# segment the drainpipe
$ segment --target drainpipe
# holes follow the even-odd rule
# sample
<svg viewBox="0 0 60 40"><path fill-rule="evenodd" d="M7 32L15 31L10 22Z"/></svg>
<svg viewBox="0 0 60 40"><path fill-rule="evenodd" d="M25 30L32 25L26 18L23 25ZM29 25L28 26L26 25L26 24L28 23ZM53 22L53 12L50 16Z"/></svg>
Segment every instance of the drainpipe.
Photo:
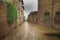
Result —
<svg viewBox="0 0 60 40"><path fill-rule="evenodd" d="M53 10L54 0L52 0L52 10L51 21L51 27L54 27L53 22L54 24L54 19Z"/></svg>

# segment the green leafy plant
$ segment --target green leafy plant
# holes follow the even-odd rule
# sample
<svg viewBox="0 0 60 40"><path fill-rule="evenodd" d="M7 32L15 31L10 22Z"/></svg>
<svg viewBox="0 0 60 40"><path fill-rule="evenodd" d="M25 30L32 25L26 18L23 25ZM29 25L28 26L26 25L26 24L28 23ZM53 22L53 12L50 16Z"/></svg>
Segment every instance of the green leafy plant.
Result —
<svg viewBox="0 0 60 40"><path fill-rule="evenodd" d="M17 18L17 10L15 6L11 3L7 3L7 20L9 23L13 23Z"/></svg>

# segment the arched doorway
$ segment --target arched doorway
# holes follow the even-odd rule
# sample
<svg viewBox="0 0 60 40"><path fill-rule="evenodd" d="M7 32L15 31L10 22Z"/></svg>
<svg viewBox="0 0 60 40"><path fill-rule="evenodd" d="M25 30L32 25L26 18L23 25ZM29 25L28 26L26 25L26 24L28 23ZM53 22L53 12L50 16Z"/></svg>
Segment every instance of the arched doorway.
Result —
<svg viewBox="0 0 60 40"><path fill-rule="evenodd" d="M56 25L60 25L60 12L58 12L60 11L56 12L54 20L54 24Z"/></svg>
<svg viewBox="0 0 60 40"><path fill-rule="evenodd" d="M38 23L38 18L36 18L36 23Z"/></svg>
<svg viewBox="0 0 60 40"><path fill-rule="evenodd" d="M48 12L47 11L44 15L45 19L44 22L45 20L45 24L49 24L50 22L50 13Z"/></svg>

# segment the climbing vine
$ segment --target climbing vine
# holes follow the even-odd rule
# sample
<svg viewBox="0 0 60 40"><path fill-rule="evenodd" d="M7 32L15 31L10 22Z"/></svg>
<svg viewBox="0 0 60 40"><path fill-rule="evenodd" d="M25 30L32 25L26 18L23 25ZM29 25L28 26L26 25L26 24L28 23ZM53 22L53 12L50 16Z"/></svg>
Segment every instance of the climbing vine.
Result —
<svg viewBox="0 0 60 40"><path fill-rule="evenodd" d="M11 3L7 3L7 21L12 23L13 22L17 19L17 10L15 6Z"/></svg>

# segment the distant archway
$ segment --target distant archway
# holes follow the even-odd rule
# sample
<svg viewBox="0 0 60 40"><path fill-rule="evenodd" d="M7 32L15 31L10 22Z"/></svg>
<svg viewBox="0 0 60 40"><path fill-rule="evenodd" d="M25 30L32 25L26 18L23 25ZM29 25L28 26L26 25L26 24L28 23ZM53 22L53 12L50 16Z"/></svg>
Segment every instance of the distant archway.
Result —
<svg viewBox="0 0 60 40"><path fill-rule="evenodd" d="M51 13L47 12L44 14L45 20L45 24L49 24L50 22L50 14Z"/></svg>
<svg viewBox="0 0 60 40"><path fill-rule="evenodd" d="M38 18L36 18L36 23L38 23Z"/></svg>
<svg viewBox="0 0 60 40"><path fill-rule="evenodd" d="M60 11L56 12L54 20L55 24L56 24L60 25L60 12L58 12Z"/></svg>

